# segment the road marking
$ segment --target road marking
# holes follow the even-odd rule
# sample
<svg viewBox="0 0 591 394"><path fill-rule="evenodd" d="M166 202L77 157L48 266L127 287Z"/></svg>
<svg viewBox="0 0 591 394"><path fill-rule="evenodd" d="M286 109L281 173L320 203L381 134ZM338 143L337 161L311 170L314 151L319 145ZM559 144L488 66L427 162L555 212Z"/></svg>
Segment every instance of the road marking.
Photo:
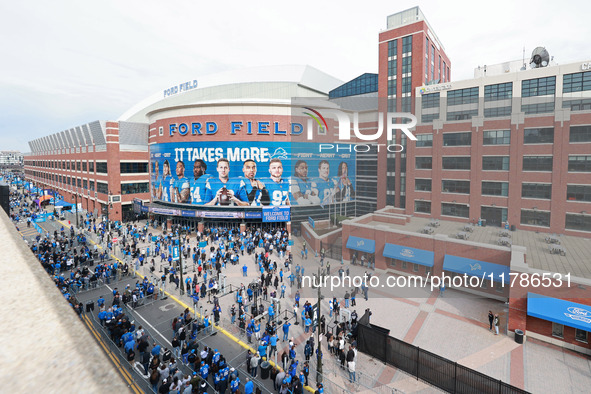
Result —
<svg viewBox="0 0 591 394"><path fill-rule="evenodd" d="M164 312L165 312L174 308L177 305L173 302L171 302L159 307L160 310Z"/></svg>

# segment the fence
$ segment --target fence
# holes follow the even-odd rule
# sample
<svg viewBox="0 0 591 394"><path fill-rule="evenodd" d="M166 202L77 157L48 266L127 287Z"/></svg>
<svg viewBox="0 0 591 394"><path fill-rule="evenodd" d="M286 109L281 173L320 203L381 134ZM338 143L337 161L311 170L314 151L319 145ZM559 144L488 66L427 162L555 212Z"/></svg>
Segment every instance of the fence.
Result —
<svg viewBox="0 0 591 394"><path fill-rule="evenodd" d="M436 387L451 393L491 393L514 394L528 393L523 390L447 359L395 338L389 336L377 327L358 324L358 346L359 350Z"/></svg>

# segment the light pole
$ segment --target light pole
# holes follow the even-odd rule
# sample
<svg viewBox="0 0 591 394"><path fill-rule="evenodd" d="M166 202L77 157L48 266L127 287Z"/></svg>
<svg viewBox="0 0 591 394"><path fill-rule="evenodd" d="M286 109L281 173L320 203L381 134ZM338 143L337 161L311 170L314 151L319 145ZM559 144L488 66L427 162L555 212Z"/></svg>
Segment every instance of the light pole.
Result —
<svg viewBox="0 0 591 394"><path fill-rule="evenodd" d="M180 278L180 293L182 296L184 291L183 272L182 252L181 239L181 235L182 231L179 227L178 231L179 255Z"/></svg>
<svg viewBox="0 0 591 394"><path fill-rule="evenodd" d="M320 330L321 308L321 296L320 275L321 271L319 266L318 268L318 290L317 313L317 334L318 332L317 341L318 345L317 352L317 375L316 379L318 384L322 383L322 348L320 340Z"/></svg>
<svg viewBox="0 0 591 394"><path fill-rule="evenodd" d="M76 209L75 208L76 223L76 227L79 228L78 210L78 195L77 190L73 197L75 197ZM55 195L54 198L55 200Z"/></svg>

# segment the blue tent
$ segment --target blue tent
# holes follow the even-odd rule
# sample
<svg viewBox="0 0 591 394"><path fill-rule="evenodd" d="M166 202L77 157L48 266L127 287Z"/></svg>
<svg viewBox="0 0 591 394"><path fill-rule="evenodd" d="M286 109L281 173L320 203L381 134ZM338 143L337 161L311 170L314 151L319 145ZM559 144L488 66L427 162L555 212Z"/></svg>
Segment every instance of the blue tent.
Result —
<svg viewBox="0 0 591 394"><path fill-rule="evenodd" d="M70 203L63 201L65 200L57 200L59 201L55 202L55 207L72 207L75 205Z"/></svg>

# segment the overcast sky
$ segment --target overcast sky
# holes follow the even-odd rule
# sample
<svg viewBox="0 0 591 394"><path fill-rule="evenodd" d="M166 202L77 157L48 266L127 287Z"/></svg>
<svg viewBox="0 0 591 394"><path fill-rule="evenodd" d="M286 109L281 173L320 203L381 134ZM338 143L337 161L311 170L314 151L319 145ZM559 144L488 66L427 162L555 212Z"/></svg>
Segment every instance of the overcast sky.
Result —
<svg viewBox="0 0 591 394"><path fill-rule="evenodd" d="M466 1L421 1L404 3L392 1L231 1L122 1L104 0L99 2L23 0L19 2L7 1L0 3L0 46L2 53L0 80L0 150L11 149L29 152L27 141L95 120L115 120L130 107L150 95L171 86L216 72L253 66L289 64L308 64L345 81L367 72L377 72L378 33L385 28L388 15L419 5L444 46L452 64L452 80L472 79L474 67L522 58L524 46L528 58L535 46L544 46L559 64L591 60L590 30L591 1L556 1L520 2L499 0L486 2Z"/></svg>

